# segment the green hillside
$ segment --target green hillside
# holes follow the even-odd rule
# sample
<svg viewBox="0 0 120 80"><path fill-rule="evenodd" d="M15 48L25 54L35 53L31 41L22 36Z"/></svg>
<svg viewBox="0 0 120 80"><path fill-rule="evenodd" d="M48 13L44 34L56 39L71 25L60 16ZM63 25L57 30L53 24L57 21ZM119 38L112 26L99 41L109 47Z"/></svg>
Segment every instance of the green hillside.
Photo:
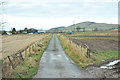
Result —
<svg viewBox="0 0 120 80"><path fill-rule="evenodd" d="M50 29L50 30L54 31L52 30L63 31L75 31L77 27L82 28L85 28L86 31L89 31L97 29L98 30L104 30L117 29L118 27L118 25L116 24L110 24L102 23L88 22L83 22L81 23L76 24L66 27L58 27ZM81 29L81 30L82 30L83 29Z"/></svg>

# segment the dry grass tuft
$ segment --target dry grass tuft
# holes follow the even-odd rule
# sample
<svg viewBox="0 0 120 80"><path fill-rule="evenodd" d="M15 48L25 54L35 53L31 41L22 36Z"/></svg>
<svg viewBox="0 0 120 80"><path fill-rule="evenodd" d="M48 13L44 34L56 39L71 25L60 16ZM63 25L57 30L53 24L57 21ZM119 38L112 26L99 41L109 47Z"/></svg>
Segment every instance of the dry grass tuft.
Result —
<svg viewBox="0 0 120 80"><path fill-rule="evenodd" d="M89 64L91 64L89 60L86 56L87 55L86 52L87 54L87 49L77 45L62 35L58 35L60 34L57 35L66 53L77 65L80 65L80 67L84 67Z"/></svg>
<svg viewBox="0 0 120 80"><path fill-rule="evenodd" d="M38 59L34 58L34 61L38 62Z"/></svg>

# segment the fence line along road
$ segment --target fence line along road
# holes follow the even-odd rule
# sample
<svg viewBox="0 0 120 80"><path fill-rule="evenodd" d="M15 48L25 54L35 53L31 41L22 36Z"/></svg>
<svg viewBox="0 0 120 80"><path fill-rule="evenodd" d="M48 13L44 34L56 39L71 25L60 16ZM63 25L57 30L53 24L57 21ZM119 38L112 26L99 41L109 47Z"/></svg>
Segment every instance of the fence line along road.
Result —
<svg viewBox="0 0 120 80"><path fill-rule="evenodd" d="M43 39L45 39L49 36L46 36L46 37L38 41L31 44L24 49L18 52L11 55L7 56L7 58L4 58L3 63L3 72L6 72L7 69L12 69L10 68L14 69L26 59L24 58L28 58L26 57L30 56L38 51L39 48L42 47L40 42L43 41L45 40Z"/></svg>

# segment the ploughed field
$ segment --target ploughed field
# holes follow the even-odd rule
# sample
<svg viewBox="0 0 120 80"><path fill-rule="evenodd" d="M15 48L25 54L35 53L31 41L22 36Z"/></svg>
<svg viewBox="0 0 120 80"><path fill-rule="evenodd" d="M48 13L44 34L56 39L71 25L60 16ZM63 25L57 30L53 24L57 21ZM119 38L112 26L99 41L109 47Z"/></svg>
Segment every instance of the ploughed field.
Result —
<svg viewBox="0 0 120 80"><path fill-rule="evenodd" d="M84 46L85 44L88 45L88 46L91 51L97 51L102 52L108 50L117 50L118 48L118 40L108 39L100 38L94 37L96 38L92 38L78 39L70 38L70 40L71 40L75 43L79 45Z"/></svg>
<svg viewBox="0 0 120 80"><path fill-rule="evenodd" d="M32 35L3 35L2 38L2 50L0 52L0 56L2 53L2 58L4 58L19 51L22 50L31 44L46 37L48 35L40 34L38 35L36 34ZM1 60L1 56L0 58Z"/></svg>
<svg viewBox="0 0 120 80"><path fill-rule="evenodd" d="M84 33L86 32L82 33L78 33L80 34L76 33L78 34L66 35L66 36L75 43L79 45L84 46L86 44L92 52L95 51L101 52L113 50L118 50L118 34L119 33L115 32L107 33L109 32L105 33L106 32L102 33L99 33L95 32L97 33L93 32L95 33L90 32L92 33L88 32Z"/></svg>

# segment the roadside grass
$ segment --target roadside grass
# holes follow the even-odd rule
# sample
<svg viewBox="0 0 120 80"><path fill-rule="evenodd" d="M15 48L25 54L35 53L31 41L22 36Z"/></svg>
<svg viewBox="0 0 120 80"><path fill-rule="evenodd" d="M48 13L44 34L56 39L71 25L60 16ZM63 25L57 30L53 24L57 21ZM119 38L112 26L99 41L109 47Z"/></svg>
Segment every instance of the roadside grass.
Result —
<svg viewBox="0 0 120 80"><path fill-rule="evenodd" d="M42 48L41 52L39 52L35 54L30 57L24 62L23 61L23 65L22 63L21 66L16 67L19 68L15 71L17 71L17 74L15 73L16 78L30 78L37 73L37 72L39 65L40 60L45 49L45 48L46 47ZM20 68L20 72L19 70Z"/></svg>
<svg viewBox="0 0 120 80"><path fill-rule="evenodd" d="M79 48L73 45L75 43L70 43L70 40L69 42L67 38L63 38L65 37L62 35L58 35L60 34L57 35L62 45L64 50L65 50L65 52L76 64L82 68L87 67L85 66L94 65L92 64L98 65L106 60L114 59L118 59L118 51L116 50L112 51L114 50L112 50L101 52L93 51L95 52L91 53L91 57L89 58L86 57L86 50L82 49L84 50L82 50L83 52L80 51L80 46Z"/></svg>
<svg viewBox="0 0 120 80"><path fill-rule="evenodd" d="M3 60L1 58L0 60L0 68L2 65Z"/></svg>
<svg viewBox="0 0 120 80"><path fill-rule="evenodd" d="M93 54L92 57L94 56L95 60L92 60L92 63L97 65L101 63L106 60L114 59L118 59L119 57L118 56L118 52L120 52L116 50L112 51L108 50L110 51L99 52L95 51L95 52L91 54Z"/></svg>
<svg viewBox="0 0 120 80"><path fill-rule="evenodd" d="M69 40L68 40L62 36L58 34L57 35L60 41L65 52L76 64L82 68L88 65L92 64L89 59L89 58L86 57L86 49L82 49L82 51L73 43L69 42Z"/></svg>
<svg viewBox="0 0 120 80"><path fill-rule="evenodd" d="M42 55L44 52L49 43L50 39L51 41L52 36L49 36L48 38L43 41L43 43L44 45L38 49L39 51L30 56L24 60L25 61L14 69L16 70L13 70L12 75L9 76L12 78L17 78L17 80L22 80L22 78L31 78L36 74L37 74L38 69L41 57L42 57ZM6 77L8 77L7 75Z"/></svg>
<svg viewBox="0 0 120 80"><path fill-rule="evenodd" d="M76 33L69 35L70 34L65 34L63 35L69 38L78 39L94 39L98 37L89 37L90 36L106 36L117 37L115 38L106 38L108 37L101 38L97 38L100 39L113 40L117 40L118 42L118 38L116 38L120 35L118 35L118 31L109 30L107 31L96 31L82 32L74 32ZM92 54L91 57L93 58L89 59L92 64L97 64L97 65L105 61L105 60L116 59L119 57L118 54L118 50L111 50L107 51L101 52L94 51L96 52L90 54ZM84 37L87 36L88 36L88 37Z"/></svg>

